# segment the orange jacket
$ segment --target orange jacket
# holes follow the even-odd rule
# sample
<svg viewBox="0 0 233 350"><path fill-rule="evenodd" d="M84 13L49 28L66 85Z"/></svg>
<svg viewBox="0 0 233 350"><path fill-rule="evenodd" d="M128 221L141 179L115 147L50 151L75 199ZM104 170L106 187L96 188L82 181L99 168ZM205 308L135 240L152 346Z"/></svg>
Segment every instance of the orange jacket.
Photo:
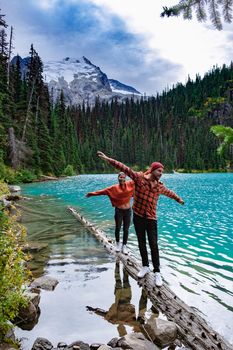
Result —
<svg viewBox="0 0 233 350"><path fill-rule="evenodd" d="M128 203L130 200L134 192L134 181L128 181L126 182L125 182L124 186L120 186L119 184L113 185L104 189L94 192L90 192L89 194L90 196L107 195L109 198L111 202L113 207L116 207L121 206Z"/></svg>

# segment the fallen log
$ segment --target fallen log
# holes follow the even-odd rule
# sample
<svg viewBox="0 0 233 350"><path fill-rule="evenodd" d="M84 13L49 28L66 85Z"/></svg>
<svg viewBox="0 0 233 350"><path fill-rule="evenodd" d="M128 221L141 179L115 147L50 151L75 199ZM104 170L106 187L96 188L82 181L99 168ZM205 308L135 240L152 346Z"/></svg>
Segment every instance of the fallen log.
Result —
<svg viewBox="0 0 233 350"><path fill-rule="evenodd" d="M40 178L39 178L33 182L37 182L50 181L59 180L59 178L57 177L51 176L41 175Z"/></svg>
<svg viewBox="0 0 233 350"><path fill-rule="evenodd" d="M182 342L192 349L199 350L233 350L233 346L229 343L219 334L209 326L207 322L201 317L195 309L186 304L165 284L159 288L155 285L153 273L149 273L142 279L138 280L137 274L141 267L137 259L132 254L126 255L122 253L116 253L114 247L112 239L107 237L105 233L90 222L88 221L73 208L69 207L68 209L80 223L82 223L103 245L109 253L117 254L117 255L123 263L129 274L146 290L148 297L167 317L167 319L176 323L178 327L178 332Z"/></svg>

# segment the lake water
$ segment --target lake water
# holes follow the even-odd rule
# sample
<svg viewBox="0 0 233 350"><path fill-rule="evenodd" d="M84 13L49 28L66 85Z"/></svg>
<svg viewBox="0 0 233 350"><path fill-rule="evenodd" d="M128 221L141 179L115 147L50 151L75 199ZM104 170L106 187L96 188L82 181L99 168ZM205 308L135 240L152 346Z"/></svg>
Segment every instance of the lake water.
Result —
<svg viewBox="0 0 233 350"><path fill-rule="evenodd" d="M23 220L29 231L29 240L48 244L48 248L35 256L31 266L34 276L48 274L57 278L59 283L54 292L43 291L41 295L41 313L38 324L30 331L16 330L17 335L24 338L25 348L30 347L37 336L48 338L52 342L64 341L69 342L79 339L89 342L105 342L134 328L132 324L109 323L105 319L86 310L87 305L108 310L114 302L115 270L115 257L107 254L98 241L66 211L66 206L73 206L87 218L105 231L109 236L114 237L114 210L106 196L84 198L87 192L103 188L116 183L117 175L104 175L83 175L69 178L56 182L35 183L22 186L23 195L33 196L34 200L21 203L25 208ZM195 307L211 326L233 344L233 174L227 174L164 174L163 179L165 185L181 196L185 202L184 207L164 196L159 198L158 211L159 243L161 259L161 271L164 280L175 293L189 305ZM139 312L139 303L141 291L134 280L130 278L131 292L131 302L135 307L136 317ZM131 225L128 246L140 260L133 225ZM148 311L150 307L149 301L147 307Z"/></svg>

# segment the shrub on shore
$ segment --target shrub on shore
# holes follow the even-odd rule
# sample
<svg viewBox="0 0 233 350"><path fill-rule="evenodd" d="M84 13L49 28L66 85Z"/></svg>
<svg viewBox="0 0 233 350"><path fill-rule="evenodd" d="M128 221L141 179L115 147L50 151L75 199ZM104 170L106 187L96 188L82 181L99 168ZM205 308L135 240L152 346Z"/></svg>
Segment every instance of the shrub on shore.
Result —
<svg viewBox="0 0 233 350"><path fill-rule="evenodd" d="M11 326L9 322L14 320L18 313L19 307L22 305L26 305L27 301L23 295L24 290L23 287L28 279L28 271L25 263L27 259L27 255L22 250L22 245L25 240L26 232L25 228L18 224L15 216L10 216L8 212L4 207L1 201L0 204L0 249L1 253L0 258L0 340L2 340ZM1 182L0 183L0 197L7 194L7 185Z"/></svg>

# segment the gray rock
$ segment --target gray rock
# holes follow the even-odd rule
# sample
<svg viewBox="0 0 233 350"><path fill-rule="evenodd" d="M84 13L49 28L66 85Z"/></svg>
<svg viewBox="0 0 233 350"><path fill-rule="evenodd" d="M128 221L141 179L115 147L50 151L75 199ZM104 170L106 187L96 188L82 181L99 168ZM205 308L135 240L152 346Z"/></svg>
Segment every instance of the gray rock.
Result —
<svg viewBox="0 0 233 350"><path fill-rule="evenodd" d="M131 345L128 344L127 340L123 337L119 339L117 343L117 346L120 346L121 349L133 349Z"/></svg>
<svg viewBox="0 0 233 350"><path fill-rule="evenodd" d="M81 341L76 341L72 343L68 346L68 349L73 350L90 350L90 348L88 344Z"/></svg>
<svg viewBox="0 0 233 350"><path fill-rule="evenodd" d="M128 334L118 340L117 345L123 349L143 350L159 350L159 348L151 342L147 340L143 334L141 333L130 333L132 334Z"/></svg>
<svg viewBox="0 0 233 350"><path fill-rule="evenodd" d="M93 350L98 350L102 344L98 343L94 343L90 345L90 349Z"/></svg>
<svg viewBox="0 0 233 350"><path fill-rule="evenodd" d="M5 198L1 199L1 201L4 207L6 208L10 208L11 206L11 201L10 201Z"/></svg>
<svg viewBox="0 0 233 350"><path fill-rule="evenodd" d="M17 194L9 194L11 195L7 195L6 199L10 201L17 201L22 199L22 196L21 196Z"/></svg>
<svg viewBox="0 0 233 350"><path fill-rule="evenodd" d="M64 348L68 346L67 344L63 342L59 342L57 345L57 348L61 348L59 349Z"/></svg>
<svg viewBox="0 0 233 350"><path fill-rule="evenodd" d="M47 290L54 290L57 284L58 284L58 280L49 276L43 276L36 279L31 283L30 287L33 288L39 288Z"/></svg>
<svg viewBox="0 0 233 350"><path fill-rule="evenodd" d="M17 317L23 321L23 323L32 322L37 319L37 309L33 303L29 300L28 304L26 306L22 307L19 309L19 313Z"/></svg>
<svg viewBox="0 0 233 350"><path fill-rule="evenodd" d="M19 308L19 312L15 320L17 324L21 329L28 330L32 330L37 323L40 315L39 303L40 301L40 290L36 292L33 292L29 290L24 291L24 295L27 299L28 301L27 305L24 306Z"/></svg>
<svg viewBox="0 0 233 350"><path fill-rule="evenodd" d="M114 337L116 338L113 338L106 344L114 348L117 346L118 338Z"/></svg>
<svg viewBox="0 0 233 350"><path fill-rule="evenodd" d="M112 348L107 345L102 345L97 349L100 350L111 350Z"/></svg>
<svg viewBox="0 0 233 350"><path fill-rule="evenodd" d="M45 338L38 337L35 341L31 350L51 350L53 347L52 343L48 340Z"/></svg>
<svg viewBox="0 0 233 350"><path fill-rule="evenodd" d="M28 290L28 292L27 290L24 294L33 304L36 308L38 308L40 300L40 295L39 293L35 293Z"/></svg>
<svg viewBox="0 0 233 350"><path fill-rule="evenodd" d="M146 323L144 326L147 332L154 343L162 347L168 346L169 345L173 343L177 337L177 332L178 330L176 324L173 322L165 320L158 318L153 318L151 317Z"/></svg>
<svg viewBox="0 0 233 350"><path fill-rule="evenodd" d="M15 192L20 192L21 191L21 187L20 186L12 185L8 185L8 187L11 193L12 191L12 193Z"/></svg>

